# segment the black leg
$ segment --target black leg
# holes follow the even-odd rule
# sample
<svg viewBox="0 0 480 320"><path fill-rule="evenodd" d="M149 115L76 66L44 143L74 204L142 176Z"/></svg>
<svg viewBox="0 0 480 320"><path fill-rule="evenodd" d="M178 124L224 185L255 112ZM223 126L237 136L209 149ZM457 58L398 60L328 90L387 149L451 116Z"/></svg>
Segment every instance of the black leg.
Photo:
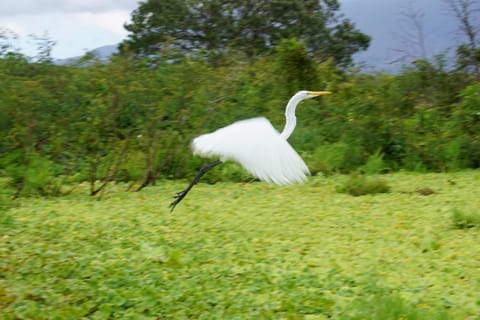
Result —
<svg viewBox="0 0 480 320"><path fill-rule="evenodd" d="M182 191L178 192L174 197L175 199L169 206L171 210L170 210L172 213L175 207L188 193L192 188L200 179L204 174L214 167L222 163L221 159L216 161L214 162L206 165L202 167L194 178L191 182L187 187L187 188Z"/></svg>

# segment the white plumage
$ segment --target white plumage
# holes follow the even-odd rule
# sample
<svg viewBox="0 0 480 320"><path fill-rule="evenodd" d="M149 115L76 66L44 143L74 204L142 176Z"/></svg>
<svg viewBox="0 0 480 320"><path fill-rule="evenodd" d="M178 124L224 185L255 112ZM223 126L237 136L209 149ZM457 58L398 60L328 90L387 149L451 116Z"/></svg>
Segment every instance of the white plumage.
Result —
<svg viewBox="0 0 480 320"><path fill-rule="evenodd" d="M176 198L170 205L171 211L186 196L191 189L207 171L225 161L231 160L237 162L254 176L263 181L280 185L284 185L304 182L307 178L309 171L305 163L287 141L288 138L292 133L296 125L295 108L301 100L331 93L327 91L298 91L289 101L285 109L286 123L284 129L281 133L274 129L270 122L265 118L255 118L236 122L230 125L207 134L202 135L194 139L192 143L193 153L205 157L216 157L220 159L201 168L187 188L177 193L174 197Z"/></svg>
<svg viewBox="0 0 480 320"><path fill-rule="evenodd" d="M299 155L271 124L266 118L260 117L236 122L230 125L211 133L200 136L194 139L192 145L193 153L205 157L217 157L224 162L228 160L234 161L238 163L254 176L263 181L283 185L304 182L307 178L309 171L306 165Z"/></svg>

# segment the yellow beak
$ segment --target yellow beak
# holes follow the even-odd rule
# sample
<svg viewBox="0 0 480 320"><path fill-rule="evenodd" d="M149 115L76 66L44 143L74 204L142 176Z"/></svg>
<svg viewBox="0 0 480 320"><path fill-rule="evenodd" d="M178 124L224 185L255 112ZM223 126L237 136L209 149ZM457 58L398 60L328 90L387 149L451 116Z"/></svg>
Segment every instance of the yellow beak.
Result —
<svg viewBox="0 0 480 320"><path fill-rule="evenodd" d="M327 95L332 93L329 91L308 91L307 93L310 95L318 96L323 95Z"/></svg>

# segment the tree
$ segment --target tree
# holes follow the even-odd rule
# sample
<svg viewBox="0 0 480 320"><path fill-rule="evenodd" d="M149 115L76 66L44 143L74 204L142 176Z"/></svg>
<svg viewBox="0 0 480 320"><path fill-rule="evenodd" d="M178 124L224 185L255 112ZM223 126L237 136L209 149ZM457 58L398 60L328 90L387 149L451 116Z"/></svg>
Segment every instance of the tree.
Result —
<svg viewBox="0 0 480 320"><path fill-rule="evenodd" d="M424 19L425 15L423 11L414 7L414 2L409 2L402 10L400 13L401 17L400 24L401 29L399 34L397 36L399 39L399 47L394 49L399 55L392 63L400 62L406 65L417 60L428 60L427 53L426 38L424 24Z"/></svg>
<svg viewBox="0 0 480 320"><path fill-rule="evenodd" d="M472 70L477 79L480 80L480 50L479 43L480 25L478 18L480 11L480 1L476 0L445 0L446 4L448 5L452 15L458 20L460 32L466 37L467 42L461 45L457 49L457 57L459 66L464 69L468 69Z"/></svg>
<svg viewBox="0 0 480 320"><path fill-rule="evenodd" d="M41 36L36 35L31 33L30 38L36 43L37 47L37 56L36 58L37 62L46 63L52 63L53 61L52 56L51 58L51 53L56 43L54 40L52 40L47 32L46 32Z"/></svg>
<svg viewBox="0 0 480 320"><path fill-rule="evenodd" d="M18 35L14 32L9 29L1 27L0 28L0 58L2 58L8 55L9 54L18 53L19 49L15 46L15 44L18 39Z"/></svg>
<svg viewBox="0 0 480 320"><path fill-rule="evenodd" d="M251 57L268 52L283 39L296 38L304 42L311 54L321 58L333 57L338 65L345 66L351 64L353 54L368 47L371 38L357 30L352 22L338 14L340 6L337 0L212 0L194 0L190 1L174 0L170 1L156 0L146 0L132 13L132 22L124 26L131 33L121 46L123 51L131 51L140 55L158 55L158 50L170 44L190 54L196 51L218 52L232 49L242 51Z"/></svg>

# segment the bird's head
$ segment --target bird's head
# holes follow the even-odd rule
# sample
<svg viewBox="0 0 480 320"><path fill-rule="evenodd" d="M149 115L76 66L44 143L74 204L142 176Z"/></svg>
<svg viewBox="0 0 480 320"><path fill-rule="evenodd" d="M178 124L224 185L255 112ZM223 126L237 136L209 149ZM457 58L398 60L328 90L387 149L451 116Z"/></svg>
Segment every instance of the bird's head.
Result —
<svg viewBox="0 0 480 320"><path fill-rule="evenodd" d="M298 92L293 96L300 99L301 100L317 97L318 96L331 94L331 92L329 91L311 91L303 90Z"/></svg>

